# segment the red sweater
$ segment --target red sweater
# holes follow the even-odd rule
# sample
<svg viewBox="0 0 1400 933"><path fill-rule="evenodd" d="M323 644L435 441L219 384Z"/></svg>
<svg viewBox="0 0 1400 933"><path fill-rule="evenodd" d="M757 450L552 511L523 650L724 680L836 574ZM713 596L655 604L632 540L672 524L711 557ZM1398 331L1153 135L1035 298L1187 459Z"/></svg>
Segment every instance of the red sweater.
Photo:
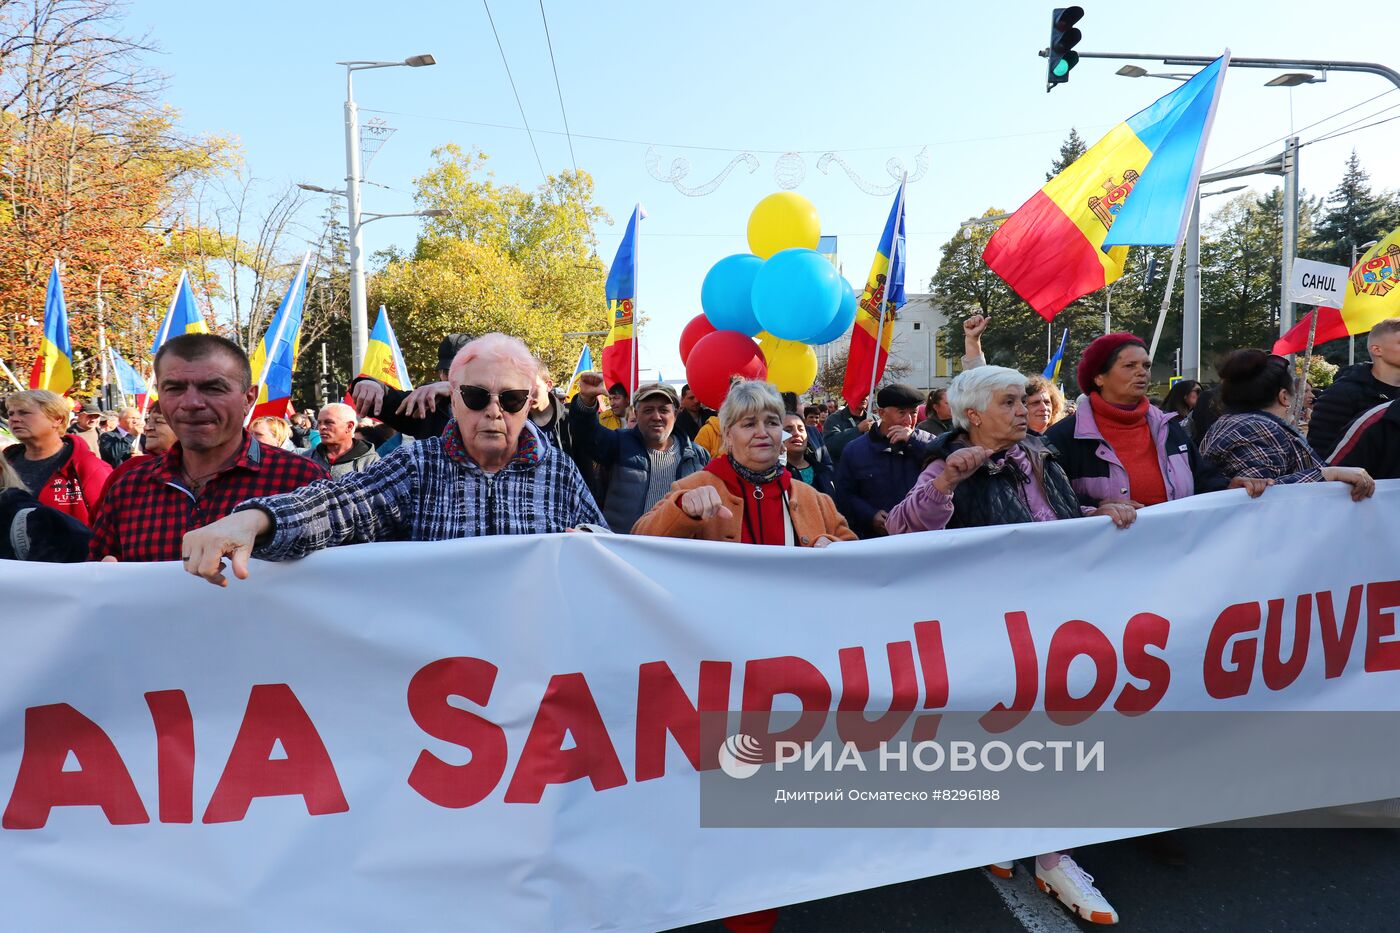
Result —
<svg viewBox="0 0 1400 933"><path fill-rule="evenodd" d="M41 504L52 507L86 524L90 524L90 517L96 511L112 468L91 451L87 444L75 435L64 435L63 443L69 454L55 470L43 487L32 492ZM24 456L24 446L16 444L5 450L5 455L14 460Z"/></svg>
<svg viewBox="0 0 1400 933"><path fill-rule="evenodd" d="M1134 409L1126 410L1105 401L1094 391L1089 397L1096 423L1105 440L1121 462L1129 478L1129 494L1133 500L1143 505L1152 505L1166 502L1168 497L1162 473L1157 447L1146 418L1149 401L1144 397Z"/></svg>
<svg viewBox="0 0 1400 933"><path fill-rule="evenodd" d="M742 542L783 546L785 542L785 519L782 493L791 494L791 478L786 470L780 470L776 482L764 486L765 496L761 499L754 499L755 486L739 478L726 456L718 456L705 467L705 471L718 476L732 494L739 497L744 503L745 513L742 517Z"/></svg>

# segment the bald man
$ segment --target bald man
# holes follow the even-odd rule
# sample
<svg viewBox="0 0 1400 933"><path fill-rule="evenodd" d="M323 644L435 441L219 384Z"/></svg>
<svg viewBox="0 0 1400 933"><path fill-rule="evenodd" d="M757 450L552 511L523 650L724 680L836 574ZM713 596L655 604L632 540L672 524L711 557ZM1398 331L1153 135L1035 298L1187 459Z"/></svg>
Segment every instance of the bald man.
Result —
<svg viewBox="0 0 1400 933"><path fill-rule="evenodd" d="M326 468L335 480L350 473L361 472L380 458L373 446L354 437L357 421L355 409L345 403L330 403L321 408L317 418L317 426L321 439L320 444L305 451L303 455Z"/></svg>

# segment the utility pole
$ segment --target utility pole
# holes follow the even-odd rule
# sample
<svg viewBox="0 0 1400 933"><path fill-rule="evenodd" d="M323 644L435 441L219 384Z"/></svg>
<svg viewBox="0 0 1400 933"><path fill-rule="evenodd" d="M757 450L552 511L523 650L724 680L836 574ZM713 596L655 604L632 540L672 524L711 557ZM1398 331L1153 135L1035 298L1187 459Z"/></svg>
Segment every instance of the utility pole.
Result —
<svg viewBox="0 0 1400 933"><path fill-rule="evenodd" d="M1297 251L1298 187L1298 160L1299 141L1297 136L1288 138L1282 157L1284 182L1282 212L1282 255L1280 289L1280 335L1287 333L1295 325L1294 304L1288 296L1291 277L1291 267Z"/></svg>

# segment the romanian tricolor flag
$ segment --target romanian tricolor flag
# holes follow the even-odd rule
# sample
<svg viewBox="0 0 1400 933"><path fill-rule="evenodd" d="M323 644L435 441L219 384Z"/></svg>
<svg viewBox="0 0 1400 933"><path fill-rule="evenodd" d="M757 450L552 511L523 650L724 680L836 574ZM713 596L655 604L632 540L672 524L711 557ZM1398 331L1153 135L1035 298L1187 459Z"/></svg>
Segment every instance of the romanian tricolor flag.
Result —
<svg viewBox="0 0 1400 933"><path fill-rule="evenodd" d="M579 379L583 373L594 371L594 367L591 355L591 350L586 344L582 349L574 370L566 389L566 401L571 401L579 389Z"/></svg>
<svg viewBox="0 0 1400 933"><path fill-rule="evenodd" d="M309 251L305 256L252 358L251 368L260 392L249 420L261 416L284 417L291 394L292 376L299 347L299 340L306 289Z"/></svg>
<svg viewBox="0 0 1400 933"><path fill-rule="evenodd" d="M1063 332L1061 342L1058 349L1048 362L1042 376L1053 383L1058 382L1068 335L1068 328Z"/></svg>
<svg viewBox="0 0 1400 933"><path fill-rule="evenodd" d="M371 332L366 350L363 364L358 375L372 378L390 387L403 391L410 391L414 388L409 376L396 336L389 321L385 307L381 305L375 324Z"/></svg>
<svg viewBox="0 0 1400 933"><path fill-rule="evenodd" d="M29 385L30 389L46 389L63 395L73 386L72 353L65 300L57 259L55 261L47 287L44 320L44 327L39 355L31 371Z"/></svg>
<svg viewBox="0 0 1400 933"><path fill-rule="evenodd" d="M188 333L208 333L209 329L199 310L186 272L182 272L166 314L152 344L151 351L153 356L165 342L172 337Z"/></svg>
<svg viewBox="0 0 1400 933"><path fill-rule="evenodd" d="M871 393L872 373L876 384L883 374L892 340L895 312L905 304L905 184L901 183L881 238L858 308L848 355L842 394L849 406L858 406Z"/></svg>
<svg viewBox="0 0 1400 933"><path fill-rule="evenodd" d="M1273 352L1282 355L1305 351L1313 313L1318 315L1314 345L1345 337L1365 333L1382 320L1400 315L1400 228L1397 228L1364 254L1351 270L1341 309L1320 308L1304 317L1297 325L1275 343Z"/></svg>
<svg viewBox="0 0 1400 933"><path fill-rule="evenodd" d="M639 221L647 216L639 203L630 219L607 278L605 291L609 315L609 330L602 349L602 370L606 386L621 384L627 387L629 397L637 387L637 356L635 343L634 314L637 296L637 237Z"/></svg>
<svg viewBox="0 0 1400 933"><path fill-rule="evenodd" d="M1130 245L1173 245L1181 240L1197 190L1203 154L1229 60L1229 51L1178 88L1115 128L1050 181L998 228L983 252L983 260L1047 321L1071 302L1120 278Z"/></svg>

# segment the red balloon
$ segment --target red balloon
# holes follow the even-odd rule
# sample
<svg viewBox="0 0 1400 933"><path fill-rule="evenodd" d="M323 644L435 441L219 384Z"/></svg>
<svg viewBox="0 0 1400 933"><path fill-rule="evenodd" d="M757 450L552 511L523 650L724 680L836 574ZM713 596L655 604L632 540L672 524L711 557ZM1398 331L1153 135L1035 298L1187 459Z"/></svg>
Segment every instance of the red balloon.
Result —
<svg viewBox="0 0 1400 933"><path fill-rule="evenodd" d="M683 364L687 362L690 352L699 340L717 330L708 319L706 315L702 313L691 320L684 328L679 341L679 352Z"/></svg>
<svg viewBox="0 0 1400 933"><path fill-rule="evenodd" d="M692 391L705 406L718 410L727 395L732 377L739 376L746 380L765 379L767 375L766 359L758 345L749 337L737 331L721 330L704 336L694 344L686 362L687 381Z"/></svg>

